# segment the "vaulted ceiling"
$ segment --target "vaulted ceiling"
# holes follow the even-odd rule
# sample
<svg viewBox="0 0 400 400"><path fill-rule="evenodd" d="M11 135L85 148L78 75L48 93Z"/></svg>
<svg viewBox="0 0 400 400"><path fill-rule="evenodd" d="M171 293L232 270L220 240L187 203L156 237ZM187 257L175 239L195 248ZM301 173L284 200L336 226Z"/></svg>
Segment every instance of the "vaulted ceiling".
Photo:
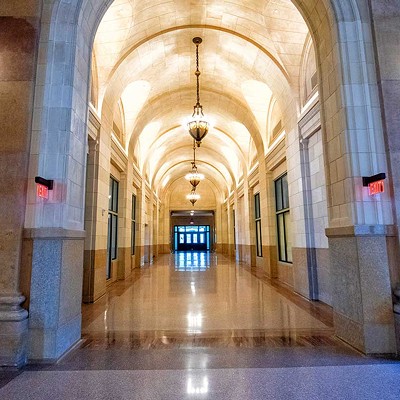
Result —
<svg viewBox="0 0 400 400"><path fill-rule="evenodd" d="M193 143L183 123L192 112L196 98L195 47L191 38L201 36L204 42L200 45L200 95L205 115L212 123L212 128L197 151L198 168L221 193L221 198L225 198L268 150L271 145L268 135L272 128L269 122L272 101L276 101L281 108L299 96L299 78L303 53L309 29L294 5L288 0L252 0L248 1L230 0L115 0L100 23L95 40L93 63L97 93L96 105L100 115L106 103L114 113L122 109L121 128L125 133L124 149L132 154L138 167L160 195L190 170Z"/></svg>

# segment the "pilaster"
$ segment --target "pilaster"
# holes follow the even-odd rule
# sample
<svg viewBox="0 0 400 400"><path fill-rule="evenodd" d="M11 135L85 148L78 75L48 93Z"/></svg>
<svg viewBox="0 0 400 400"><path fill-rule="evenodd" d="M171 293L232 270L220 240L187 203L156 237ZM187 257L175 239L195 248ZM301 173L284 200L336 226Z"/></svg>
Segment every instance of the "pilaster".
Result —
<svg viewBox="0 0 400 400"><path fill-rule="evenodd" d="M389 263L387 247L387 237L396 234L393 226L376 225L372 226L364 225L355 225L346 227L325 229L329 239L329 243L332 277L333 293L334 322L336 335L364 353L371 354L396 353L395 325L393 312L392 293L389 272Z"/></svg>
<svg viewBox="0 0 400 400"><path fill-rule="evenodd" d="M28 359L33 360L38 360L50 362L54 362L75 343L81 338L81 311L84 239L85 231L75 231L58 228L26 229L25 236L32 240L32 265L29 315Z"/></svg>

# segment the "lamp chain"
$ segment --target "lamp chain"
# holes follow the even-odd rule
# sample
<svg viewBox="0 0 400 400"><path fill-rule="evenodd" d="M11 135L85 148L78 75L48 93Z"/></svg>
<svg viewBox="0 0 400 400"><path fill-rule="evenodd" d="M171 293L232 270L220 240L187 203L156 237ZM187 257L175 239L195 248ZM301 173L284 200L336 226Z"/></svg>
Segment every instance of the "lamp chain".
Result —
<svg viewBox="0 0 400 400"><path fill-rule="evenodd" d="M199 79L201 72L200 74L199 67L199 44L196 44L196 73L195 73L197 80L197 105L200 105L200 101L199 86Z"/></svg>
<svg viewBox="0 0 400 400"><path fill-rule="evenodd" d="M193 159L193 167L197 169L196 166L195 152L196 148L196 142L194 139L193 144L194 142L193 147L193 154L194 152Z"/></svg>

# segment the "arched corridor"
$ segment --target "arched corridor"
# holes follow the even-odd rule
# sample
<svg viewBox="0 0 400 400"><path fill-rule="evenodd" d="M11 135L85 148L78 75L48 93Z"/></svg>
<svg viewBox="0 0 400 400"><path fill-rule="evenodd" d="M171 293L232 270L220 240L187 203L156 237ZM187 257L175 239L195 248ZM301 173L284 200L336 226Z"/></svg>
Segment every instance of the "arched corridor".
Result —
<svg viewBox="0 0 400 400"><path fill-rule="evenodd" d="M376 0L323 1L307 0L198 1L168 0L21 0L18 5L0 6L0 116L2 145L0 192L1 215L0 244L0 366L15 367L38 363L55 363L81 342L79 354L93 346L106 346L110 337L123 348L158 344L173 352L182 347L215 341L221 349L242 346L269 348L281 342L322 352L325 343L335 351L396 357L400 352L399 149L398 143L399 43L399 5L393 0L381 4Z"/></svg>

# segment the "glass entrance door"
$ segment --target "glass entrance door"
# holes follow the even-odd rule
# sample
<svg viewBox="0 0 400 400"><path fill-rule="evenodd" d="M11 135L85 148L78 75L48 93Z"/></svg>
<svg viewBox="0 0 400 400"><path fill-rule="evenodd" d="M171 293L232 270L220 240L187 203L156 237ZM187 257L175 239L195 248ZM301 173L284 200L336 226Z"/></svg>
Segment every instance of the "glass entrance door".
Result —
<svg viewBox="0 0 400 400"><path fill-rule="evenodd" d="M199 226L190 225L186 226L174 226L174 251L210 251L210 226Z"/></svg>

